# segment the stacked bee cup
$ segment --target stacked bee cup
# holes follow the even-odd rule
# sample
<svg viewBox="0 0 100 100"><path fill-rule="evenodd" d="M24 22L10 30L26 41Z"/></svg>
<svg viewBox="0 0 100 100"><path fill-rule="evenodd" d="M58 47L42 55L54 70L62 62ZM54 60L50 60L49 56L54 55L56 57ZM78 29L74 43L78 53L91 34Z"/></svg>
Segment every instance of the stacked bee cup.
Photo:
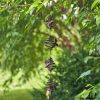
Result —
<svg viewBox="0 0 100 100"><path fill-rule="evenodd" d="M50 52L50 56L45 62L45 66L48 70L50 72L49 77L47 84L46 88L47 86L47 90L46 93L48 100L52 100L52 93L55 89L56 88L56 84L53 79L53 77L51 77L52 73L53 69L54 71L55 66L55 62L54 62L52 57L51 56L51 52L53 48L55 48L56 45L57 47L57 40L54 36L50 35L47 39L44 44L45 46L46 47L47 47ZM51 29L53 27L54 23L51 19L50 21L51 18L49 17L46 22L47 22L48 25L49 23L49 28Z"/></svg>

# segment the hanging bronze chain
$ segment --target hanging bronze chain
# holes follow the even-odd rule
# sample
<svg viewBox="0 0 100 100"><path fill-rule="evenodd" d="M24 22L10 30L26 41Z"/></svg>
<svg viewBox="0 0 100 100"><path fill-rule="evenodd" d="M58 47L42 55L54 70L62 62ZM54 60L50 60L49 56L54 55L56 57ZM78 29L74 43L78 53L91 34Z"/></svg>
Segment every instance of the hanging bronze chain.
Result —
<svg viewBox="0 0 100 100"><path fill-rule="evenodd" d="M56 66L54 61L52 57L51 56L51 52L53 48L55 48L58 44L57 45L57 40L54 36L50 35L45 41L44 44L46 48L50 51L50 56L45 62L45 66L48 70L50 72L49 76L50 75L47 83L46 90L46 95L48 100L52 100L52 94L53 92L56 88L56 81L55 83L52 77L51 78L51 73L54 69L55 67ZM48 28L51 28L49 29L56 27L55 24L51 18L52 17L48 17L46 21Z"/></svg>

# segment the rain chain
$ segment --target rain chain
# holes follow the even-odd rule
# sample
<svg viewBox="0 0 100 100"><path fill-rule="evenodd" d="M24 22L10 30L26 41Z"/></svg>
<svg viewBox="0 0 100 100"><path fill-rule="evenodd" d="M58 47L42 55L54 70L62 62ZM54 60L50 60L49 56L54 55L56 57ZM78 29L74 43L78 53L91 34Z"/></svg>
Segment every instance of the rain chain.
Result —
<svg viewBox="0 0 100 100"><path fill-rule="evenodd" d="M45 47L47 47L50 52L50 56L45 62L45 67L48 69L49 73L49 77L46 88L46 90L47 88L46 93L48 100L52 100L52 92L55 90L56 86L56 82L53 80L52 75L52 70L53 72L55 65L55 61L54 63L52 56L51 58L51 53L52 49L56 47L57 45L57 40L54 36L50 35L44 43ZM52 29L50 28L54 27L55 24L53 20L49 17L48 17L46 21L49 28Z"/></svg>

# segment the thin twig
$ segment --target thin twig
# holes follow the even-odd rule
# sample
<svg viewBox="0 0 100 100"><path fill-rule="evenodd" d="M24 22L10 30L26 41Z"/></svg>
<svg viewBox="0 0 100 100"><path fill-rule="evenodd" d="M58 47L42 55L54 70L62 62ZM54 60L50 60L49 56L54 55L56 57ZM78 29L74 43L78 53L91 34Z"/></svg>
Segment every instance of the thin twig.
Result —
<svg viewBox="0 0 100 100"><path fill-rule="evenodd" d="M25 7L33 5L31 4L27 4L23 5L1 5L0 8L6 8L19 7Z"/></svg>

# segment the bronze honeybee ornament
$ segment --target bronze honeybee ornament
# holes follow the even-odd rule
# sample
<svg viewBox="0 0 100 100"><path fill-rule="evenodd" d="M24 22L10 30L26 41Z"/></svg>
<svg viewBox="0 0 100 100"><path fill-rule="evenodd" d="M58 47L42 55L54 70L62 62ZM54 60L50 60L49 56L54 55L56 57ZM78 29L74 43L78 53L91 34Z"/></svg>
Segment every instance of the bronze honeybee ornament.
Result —
<svg viewBox="0 0 100 100"><path fill-rule="evenodd" d="M57 41L57 39L53 36L49 36L48 38L44 43L45 46L50 49L55 48L53 47L58 46Z"/></svg>

